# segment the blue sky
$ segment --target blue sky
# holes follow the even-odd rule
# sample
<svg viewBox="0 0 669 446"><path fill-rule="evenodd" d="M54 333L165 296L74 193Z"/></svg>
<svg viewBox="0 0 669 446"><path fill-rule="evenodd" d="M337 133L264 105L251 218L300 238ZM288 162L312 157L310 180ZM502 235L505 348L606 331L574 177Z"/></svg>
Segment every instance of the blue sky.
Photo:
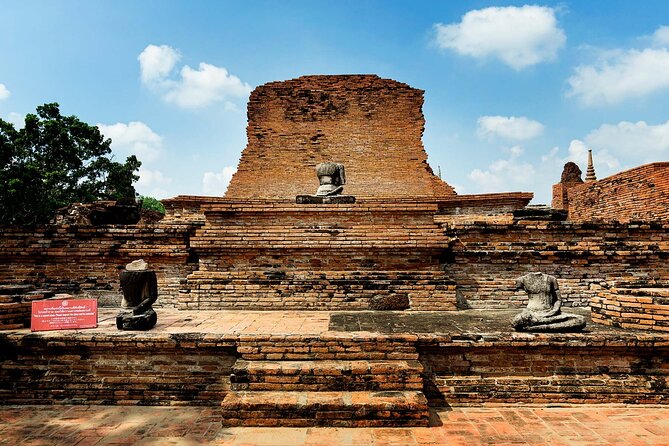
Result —
<svg viewBox="0 0 669 446"><path fill-rule="evenodd" d="M669 148L669 1L508 2L364 1L171 2L146 1L0 1L0 118L16 122L44 102L60 102L62 111L99 126L112 141L118 159L135 152L143 163L138 192L163 198L180 194L221 195L245 145L246 105L249 90L263 83L311 74L374 73L425 90L426 131L423 139L431 165L460 193L534 191L536 203L550 203L550 186L559 180L563 163L574 159L584 171L587 148L592 148L599 178L648 162L668 160Z"/></svg>

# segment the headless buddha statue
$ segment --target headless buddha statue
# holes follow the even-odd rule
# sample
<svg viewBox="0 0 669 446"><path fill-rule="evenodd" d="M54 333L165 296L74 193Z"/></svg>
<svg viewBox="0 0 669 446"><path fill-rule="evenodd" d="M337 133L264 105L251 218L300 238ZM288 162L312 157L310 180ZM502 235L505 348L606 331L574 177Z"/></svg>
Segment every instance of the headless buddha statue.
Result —
<svg viewBox="0 0 669 446"><path fill-rule="evenodd" d="M520 277L516 283L516 289L522 289L527 292L529 299L527 307L513 319L512 325L516 331L543 332L561 332L582 330L587 323L583 316L561 312L562 301L556 277L539 272L533 272Z"/></svg>
<svg viewBox="0 0 669 446"><path fill-rule="evenodd" d="M338 195L342 193L344 184L346 183L344 165L339 163L329 162L325 162L317 165L316 170L320 185L316 192L316 196L325 196Z"/></svg>
<svg viewBox="0 0 669 446"><path fill-rule="evenodd" d="M148 269L148 264L142 260L137 260L127 265L125 270L121 272L120 281L123 297L121 304L121 310L116 318L117 328L123 330L147 330L153 328L157 321L157 313L153 310L152 305L157 300L158 294L156 273Z"/></svg>

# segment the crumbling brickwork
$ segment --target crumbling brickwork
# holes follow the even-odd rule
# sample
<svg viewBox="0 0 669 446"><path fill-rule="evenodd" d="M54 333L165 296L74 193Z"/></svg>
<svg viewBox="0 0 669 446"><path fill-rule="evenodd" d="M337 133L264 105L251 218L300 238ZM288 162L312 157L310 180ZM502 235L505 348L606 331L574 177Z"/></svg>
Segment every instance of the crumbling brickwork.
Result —
<svg viewBox="0 0 669 446"><path fill-rule="evenodd" d="M21 328L29 328L31 321L31 312L32 302L47 299L67 299L73 297L68 294L56 294L52 291L43 289L37 290L33 285L27 284L10 284L8 285L0 285L0 330L11 330Z"/></svg>
<svg viewBox="0 0 669 446"><path fill-rule="evenodd" d="M159 291L158 305L174 306L179 292L180 282L197 267L190 257L189 238L193 229L192 225L91 226L47 225L45 226L4 228L0 240L0 283L29 283L58 292L79 293L96 297L102 293L110 293L116 296L116 304L120 303L119 273L128 262L142 258L157 272Z"/></svg>
<svg viewBox="0 0 669 446"><path fill-rule="evenodd" d="M626 222L631 221L666 221L669 216L669 162L658 162L637 167L608 177L598 181L588 182L577 184L556 184L553 188L553 207L561 209L569 209L569 219L575 221L593 221L597 220Z"/></svg>
<svg viewBox="0 0 669 446"><path fill-rule="evenodd" d="M177 334L156 336L140 341L134 338L100 333L78 336L57 336L58 340L48 337L35 336L30 340L21 334L11 333L0 337L0 404L77 404L164 405L181 404L211 406L219 405L230 388L229 374L236 358L233 340L224 340L204 342L201 338Z"/></svg>
<svg viewBox="0 0 669 446"><path fill-rule="evenodd" d="M226 193L226 198L237 199L244 198L289 199L294 200L296 195L315 193L318 184L314 169L317 164L327 161L343 163L346 170L344 193L361 197L447 197L455 194L453 189L434 175L427 161L421 138L424 130L423 91L412 88L405 84L371 75L343 75L339 76L306 76L283 82L272 82L256 88L251 94L248 105L247 145Z"/></svg>
<svg viewBox="0 0 669 446"><path fill-rule="evenodd" d="M523 337L504 335L488 335L481 339L455 339L438 335L421 341L419 346L420 358L426 369L426 378L431 384L428 388L428 398L454 405L479 405L483 403L612 403L653 404L669 402L669 349L664 338L634 334L628 336L568 334L549 337L544 335Z"/></svg>
<svg viewBox="0 0 669 446"><path fill-rule="evenodd" d="M669 332L669 288L644 287L642 288L613 288L600 291L591 301L592 320L597 323L629 329L655 330Z"/></svg>
<svg viewBox="0 0 669 446"><path fill-rule="evenodd" d="M563 298L567 305L588 306L591 298L605 285L643 280L669 280L669 225L661 223L632 224L517 221L512 224L474 224L444 223L446 235L455 239L452 246L453 254L444 266L445 275L456 283L461 302L474 308L506 308L526 305L524 293L514 290L515 279L529 272L540 271L557 277Z"/></svg>

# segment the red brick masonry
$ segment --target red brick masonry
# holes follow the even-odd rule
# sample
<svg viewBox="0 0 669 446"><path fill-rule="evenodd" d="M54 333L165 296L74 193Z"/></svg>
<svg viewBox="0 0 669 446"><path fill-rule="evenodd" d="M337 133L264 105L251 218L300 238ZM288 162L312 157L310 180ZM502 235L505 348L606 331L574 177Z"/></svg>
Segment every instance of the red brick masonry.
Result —
<svg viewBox="0 0 669 446"><path fill-rule="evenodd" d="M283 82L273 82L257 87L250 95L248 106L247 146L242 154L237 171L230 182L226 195L230 199L248 199L257 198L294 200L296 195L314 193L318 185L314 167L319 163L329 161L344 163L346 171L345 193L359 197L445 197L455 195L453 188L435 176L427 163L427 156L421 141L425 123L422 109L424 92L402 83L372 75L306 76Z"/></svg>
<svg viewBox="0 0 669 446"><path fill-rule="evenodd" d="M344 404L353 404L354 392L365 392L395 398L396 408L423 417L408 393L422 391L433 404L469 405L485 402L618 403L667 403L669 395L669 334L590 326L587 333L559 334L527 334L476 329L445 334L392 334L328 331L327 318L317 320L307 312L255 312L199 312L160 310L158 327L150 332L119 332L113 327L115 310L102 310L100 327L94 330L33 333L26 330L0 332L0 404L218 405L230 395L228 409L235 404L255 404L243 392L286 392L303 392L308 401L309 392L338 392ZM456 326L466 327L465 318L498 319L504 328L512 313L470 311L444 314L454 319ZM278 423L269 411L265 423ZM375 425L363 416L359 425ZM417 418L407 414L406 423ZM278 317L288 322L277 325Z"/></svg>
<svg viewBox="0 0 669 446"><path fill-rule="evenodd" d="M669 332L669 289L665 288L615 288L601 291L591 300L592 317L593 321L602 324L624 328L642 329Z"/></svg>
<svg viewBox="0 0 669 446"><path fill-rule="evenodd" d="M81 446L194 444L224 446L264 445L269 446L378 445L428 446L445 445L465 445L469 446L509 444L565 446L590 446L596 444L628 446L653 445L666 445L669 441L666 425L669 418L669 407L645 406L615 406L587 405L556 407L544 405L521 406L508 407L457 407L434 411L435 424L429 427L389 428L323 428L309 427L293 428L233 427L221 426L219 409L209 407L192 407L18 406L5 407L0 413L0 444L10 446L25 444L46 446L77 445Z"/></svg>
<svg viewBox="0 0 669 446"><path fill-rule="evenodd" d="M553 186L553 207L569 210L569 220L580 221L592 221L597 220L626 222L635 220L656 221L666 221L669 216L669 162L657 162L636 167L607 177L598 181L575 184L557 184Z"/></svg>

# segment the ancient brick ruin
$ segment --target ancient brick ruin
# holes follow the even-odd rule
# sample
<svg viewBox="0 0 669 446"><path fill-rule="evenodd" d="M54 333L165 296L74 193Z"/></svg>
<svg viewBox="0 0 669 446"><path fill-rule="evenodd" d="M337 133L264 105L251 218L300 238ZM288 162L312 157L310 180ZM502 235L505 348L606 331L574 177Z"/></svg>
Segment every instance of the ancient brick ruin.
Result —
<svg viewBox="0 0 669 446"><path fill-rule="evenodd" d="M605 179L585 183L568 174L554 189L553 208L567 211L567 220L555 219L551 213L523 213L533 194L525 192L461 196L431 171L421 140L423 92L396 81L360 76L310 76L262 85L252 93L249 103L248 143L225 197L178 196L164 201L168 214L158 223L130 225L55 225L4 229L0 238L0 284L20 284L99 299L102 304L116 306L120 298L118 276L125 264L142 257L157 272L160 295L157 305L189 315L208 314L207 310L333 311L329 329L319 334L251 334L176 331L135 335L128 339L107 333L26 336L21 330L1 333L0 403L196 404L220 406L226 425L321 425L350 426L427 425L429 404L480 404L486 402L591 402L666 403L669 383L669 308L665 286L669 283L669 246L667 193L669 162L646 165ZM588 333L542 335L510 333L508 309L525 306L526 295L513 289L516 278L534 270L557 276L566 305L593 311ZM347 177L345 193L357 197L351 204L296 204L295 196L313 193L318 185L313 167L326 160L345 164ZM363 328L374 298L408 298L408 311L379 313L406 331L377 334ZM426 311L438 312L431 327L412 325L412 315L425 318ZM22 304L21 298L0 301L0 321L4 305ZM487 315L498 315L496 325L478 324ZM453 325L440 326L438 322L453 319Z"/></svg>
<svg viewBox="0 0 669 446"><path fill-rule="evenodd" d="M307 76L284 82L272 82L256 88L249 99L247 136L248 143L226 193L226 199L265 199L294 201L296 195L315 191L314 169L317 164L327 160L345 164L347 175L346 193L360 198L375 197L411 198L446 197L455 195L453 188L435 176L427 163L427 155L422 145L424 118L422 112L423 92L398 82L367 75L353 76Z"/></svg>
<svg viewBox="0 0 669 446"><path fill-rule="evenodd" d="M656 162L631 169L594 182L575 182L559 183L553 186L553 207L568 210L570 219L576 221L617 221L621 222L638 221L666 221L669 216L669 162Z"/></svg>

